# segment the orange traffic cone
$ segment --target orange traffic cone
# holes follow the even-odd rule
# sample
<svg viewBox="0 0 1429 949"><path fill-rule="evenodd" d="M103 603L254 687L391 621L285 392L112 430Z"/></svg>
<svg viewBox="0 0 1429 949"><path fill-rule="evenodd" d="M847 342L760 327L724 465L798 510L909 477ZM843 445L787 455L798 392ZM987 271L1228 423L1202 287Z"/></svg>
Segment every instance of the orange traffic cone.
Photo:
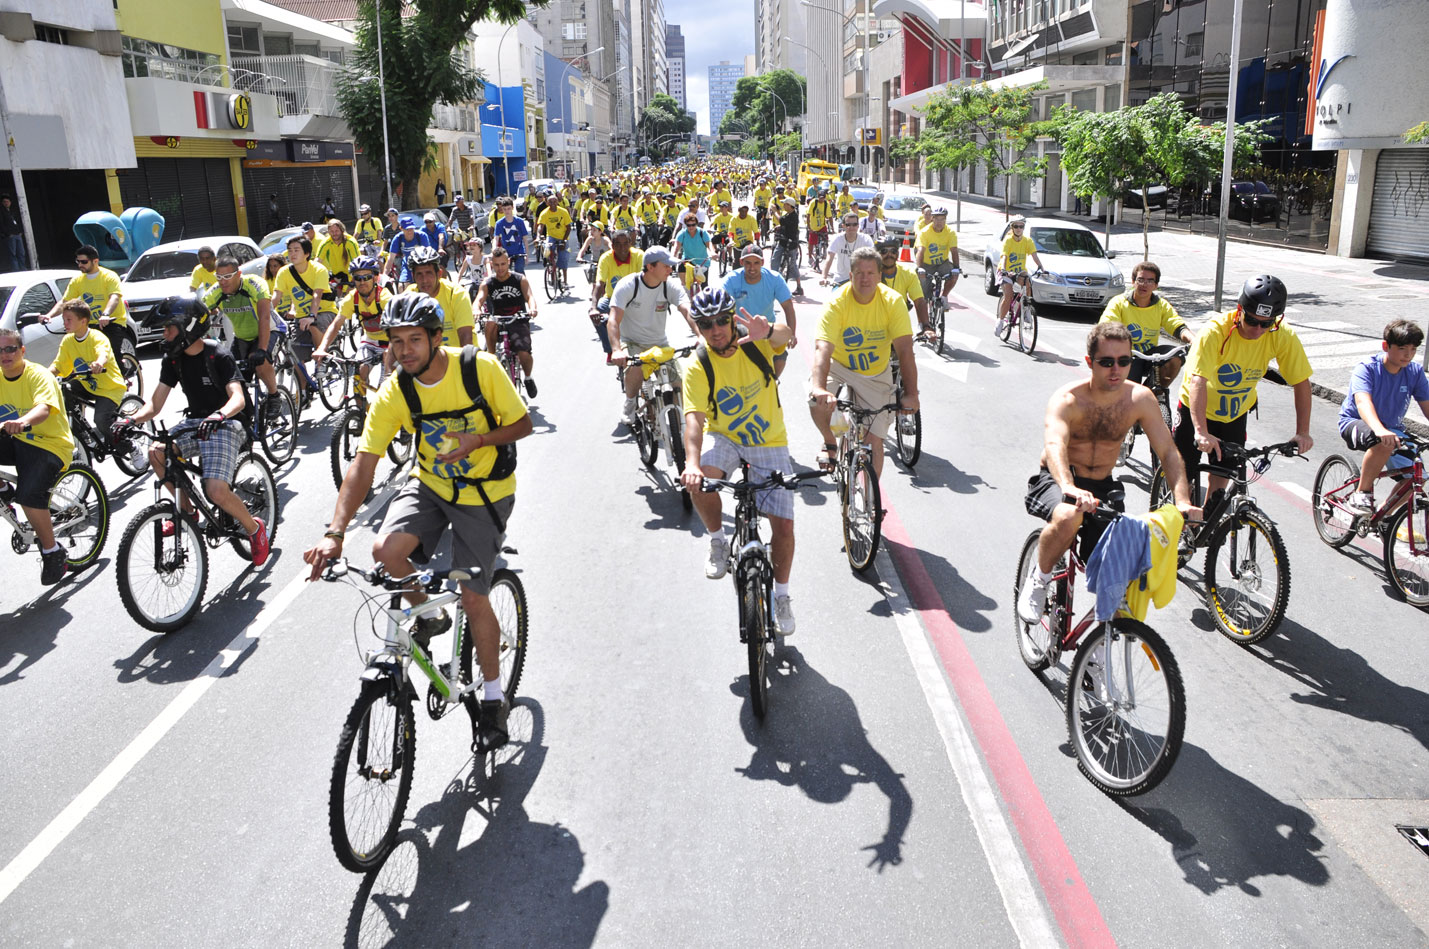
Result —
<svg viewBox="0 0 1429 949"><path fill-rule="evenodd" d="M912 263L913 259L909 241L906 237L903 240L899 255L899 261L905 263Z"/></svg>

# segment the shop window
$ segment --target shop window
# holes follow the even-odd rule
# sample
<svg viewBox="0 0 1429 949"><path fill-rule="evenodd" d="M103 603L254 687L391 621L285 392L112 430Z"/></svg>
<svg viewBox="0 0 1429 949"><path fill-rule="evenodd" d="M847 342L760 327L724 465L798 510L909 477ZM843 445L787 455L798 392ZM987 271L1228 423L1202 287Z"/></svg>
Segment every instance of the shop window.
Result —
<svg viewBox="0 0 1429 949"><path fill-rule="evenodd" d="M261 55L259 29L255 26L246 26L234 24L228 24L227 35L230 52L234 55Z"/></svg>

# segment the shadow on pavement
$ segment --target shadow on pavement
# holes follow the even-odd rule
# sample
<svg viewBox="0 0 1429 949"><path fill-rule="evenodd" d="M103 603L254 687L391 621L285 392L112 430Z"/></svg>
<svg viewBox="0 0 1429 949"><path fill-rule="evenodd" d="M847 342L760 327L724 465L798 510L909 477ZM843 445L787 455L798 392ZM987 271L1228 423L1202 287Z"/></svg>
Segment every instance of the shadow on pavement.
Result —
<svg viewBox="0 0 1429 949"><path fill-rule="evenodd" d="M347 947L494 945L579 947L592 945L609 904L609 885L599 880L576 889L585 863L578 840L563 826L532 821L522 806L545 762L544 712L536 701L525 697L514 702L509 719L511 742L493 757L471 762L451 781L442 797L421 807L400 834L383 866L363 877L350 912L344 943ZM462 846L461 838L472 836L467 821L477 821L479 836Z"/></svg>
<svg viewBox="0 0 1429 949"><path fill-rule="evenodd" d="M889 799L888 822L881 839L859 849L872 853L868 866L879 870L902 863L901 848L914 805L901 776L869 742L852 697L809 666L799 650L785 646L776 651L776 666L771 676L769 713L762 723L754 717L749 697L749 678L744 675L731 684L731 692L744 699L739 718L746 740L755 748L748 766L735 769L751 781L771 780L787 787L798 787L811 801L834 805L847 799L857 783L872 783Z"/></svg>
<svg viewBox="0 0 1429 949"><path fill-rule="evenodd" d="M7 614L5 632L0 638L0 669L5 669L19 656L22 661L0 678L0 685L12 684L23 678L22 672L55 648L60 633L74 617L63 605L73 593L87 585L102 574L111 562L109 558L102 557L78 573L70 573L58 584L44 589L38 598L24 604Z"/></svg>
<svg viewBox="0 0 1429 949"><path fill-rule="evenodd" d="M644 498L653 516L642 525L647 530L662 530L666 529L689 531L692 523L699 523L698 515L693 511L685 512L679 491L670 482L669 477L660 478L643 468L642 472L650 482L639 486L635 493Z"/></svg>
<svg viewBox="0 0 1429 949"><path fill-rule="evenodd" d="M978 493L981 488L991 486L977 474L965 472L947 460L932 454L925 450L912 471L909 482L919 489L945 488L959 494L969 495ZM895 461L898 470L907 471L905 467ZM888 458L896 458L896 452L890 452ZM889 470L886 462L885 473Z"/></svg>
<svg viewBox="0 0 1429 949"><path fill-rule="evenodd" d="M1135 799L1116 799L1126 812L1165 839L1187 882L1207 895L1231 886L1252 897L1261 896L1261 891L1252 881L1258 877L1287 877L1312 886L1325 886L1330 878L1322 853L1323 843L1313 832L1316 824L1309 812L1279 800L1246 779L1227 770L1201 748L1185 742L1172 771L1158 787Z"/></svg>
<svg viewBox="0 0 1429 949"><path fill-rule="evenodd" d="M998 609L998 602L985 594L964 578L955 566L945 558L924 550L904 548L908 555L920 558L937 590L949 617L961 630L977 633L987 632L993 628L989 615ZM890 556L898 545L885 537ZM1008 564L1012 569L1016 564Z"/></svg>

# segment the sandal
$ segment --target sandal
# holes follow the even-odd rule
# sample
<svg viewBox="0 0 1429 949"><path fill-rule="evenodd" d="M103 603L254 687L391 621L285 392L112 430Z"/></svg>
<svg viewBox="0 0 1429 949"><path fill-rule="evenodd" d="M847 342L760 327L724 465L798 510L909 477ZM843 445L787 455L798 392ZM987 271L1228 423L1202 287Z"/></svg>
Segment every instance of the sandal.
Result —
<svg viewBox="0 0 1429 949"><path fill-rule="evenodd" d="M833 443L827 443L820 450L820 457L817 462L819 468L824 471L832 471L836 466L836 462L838 450L838 446Z"/></svg>

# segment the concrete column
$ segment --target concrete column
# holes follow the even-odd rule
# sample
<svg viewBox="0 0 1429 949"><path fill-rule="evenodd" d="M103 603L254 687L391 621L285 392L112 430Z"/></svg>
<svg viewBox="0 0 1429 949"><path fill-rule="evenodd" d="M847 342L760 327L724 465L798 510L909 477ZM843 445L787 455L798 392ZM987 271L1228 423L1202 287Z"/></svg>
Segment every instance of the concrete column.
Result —
<svg viewBox="0 0 1429 949"><path fill-rule="evenodd" d="M1343 182L1337 181L1337 186L1342 185L1342 191L1336 194L1337 220L1331 224L1338 230L1329 246L1330 252L1338 256L1351 257L1363 257L1365 252L1376 168L1380 150L1353 149L1341 151Z"/></svg>
<svg viewBox="0 0 1429 949"><path fill-rule="evenodd" d="M242 159L235 157L228 158L231 182L233 191L238 233L242 236L249 236L248 217L246 207L246 198L243 181L242 170Z"/></svg>

